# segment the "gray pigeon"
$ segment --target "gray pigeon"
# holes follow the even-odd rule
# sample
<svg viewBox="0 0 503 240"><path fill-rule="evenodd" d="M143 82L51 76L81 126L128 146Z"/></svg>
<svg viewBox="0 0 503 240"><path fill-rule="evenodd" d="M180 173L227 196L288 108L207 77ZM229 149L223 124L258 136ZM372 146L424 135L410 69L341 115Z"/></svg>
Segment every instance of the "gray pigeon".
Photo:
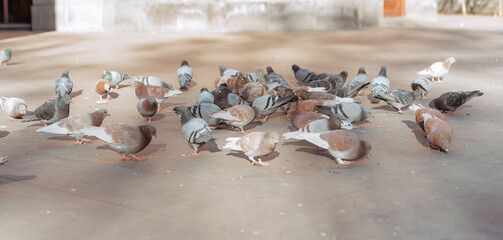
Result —
<svg viewBox="0 0 503 240"><path fill-rule="evenodd" d="M257 98L253 101L252 106L255 110L257 114L257 117L262 116L266 116L262 119L259 119L259 121L264 122L266 121L268 116L273 113L280 107L288 103L288 102L292 102L297 100L297 96L294 95L282 97L274 95L264 95L262 96Z"/></svg>
<svg viewBox="0 0 503 240"><path fill-rule="evenodd" d="M141 98L138 103L137 105L137 109L140 114L143 118L143 120L149 122L147 123L151 123L151 117L156 114L156 113L158 109L158 104L154 96L150 96L149 98Z"/></svg>
<svg viewBox="0 0 503 240"><path fill-rule="evenodd" d="M361 66L357 74L348 85L335 91L335 95L345 98L352 98L358 95L361 90L366 87L370 84L370 80L368 76L365 71L365 67Z"/></svg>
<svg viewBox="0 0 503 240"><path fill-rule="evenodd" d="M299 65L293 64L292 67L292 69L294 72L295 77L298 82L308 82L312 80L316 75L316 73L308 69L303 69L298 66Z"/></svg>
<svg viewBox="0 0 503 240"><path fill-rule="evenodd" d="M347 102L343 102L331 107L325 106L317 106L315 110L328 116L335 114L339 115L343 123L348 124L361 121L373 116L373 113L371 109L361 107L360 105L356 103Z"/></svg>
<svg viewBox="0 0 503 240"><path fill-rule="evenodd" d="M214 99L215 99L214 95L210 92L208 90L206 87L205 87L201 88L201 89L197 99L196 104L207 103L214 103Z"/></svg>
<svg viewBox="0 0 503 240"><path fill-rule="evenodd" d="M143 125L137 126L126 124L116 124L104 128L91 126L81 130L81 133L88 136L94 136L108 143L110 147L120 152L123 156L121 160L129 160L144 161L145 159L133 156L134 154L143 150L152 140L152 136L156 136L157 131L155 127L150 125Z"/></svg>
<svg viewBox="0 0 503 240"><path fill-rule="evenodd" d="M384 100L387 104L398 110L398 113L403 113L401 109L406 107L410 105L413 101L419 99L421 95L419 92L414 91L410 92L400 89L395 89L388 93L381 93L374 97L376 98Z"/></svg>
<svg viewBox="0 0 503 240"><path fill-rule="evenodd" d="M5 66L6 66L8 61L11 59L11 55L12 49L13 48L9 47L8 48L4 50L0 50L0 61L4 67Z"/></svg>
<svg viewBox="0 0 503 240"><path fill-rule="evenodd" d="M149 85L158 86L172 90L173 88L171 84L169 84L158 78L153 76L144 76L132 75L132 77L133 79L142 83L145 85Z"/></svg>
<svg viewBox="0 0 503 240"><path fill-rule="evenodd" d="M241 104L245 104L249 105L249 104L237 95L233 93L231 89L225 86L220 86L220 87L212 92L215 98L214 103L222 109L227 109L227 108Z"/></svg>
<svg viewBox="0 0 503 240"><path fill-rule="evenodd" d="M127 79L129 79L129 77L127 74L123 74L119 72L115 71L103 70L102 77L102 79L105 79L109 81L111 85L111 87L115 87L116 90L118 90L119 84L123 81Z"/></svg>
<svg viewBox="0 0 503 240"><path fill-rule="evenodd" d="M444 112L452 112L462 105L470 100L475 97L481 96L484 94L478 90L473 91L466 91L452 92L448 92L443 94L439 97L430 101L429 106L435 108Z"/></svg>
<svg viewBox="0 0 503 240"><path fill-rule="evenodd" d="M216 112L222 111L222 109L216 105L212 103L200 103L202 104L197 104L190 107L189 108L190 112L196 117L198 118L202 118L209 126L215 126L219 125L222 121L221 119L211 117L211 113L212 114Z"/></svg>
<svg viewBox="0 0 503 240"><path fill-rule="evenodd" d="M411 85L412 90L415 91L419 92L421 94L421 98L425 98L427 93L431 90L432 83L428 78L424 77L421 77L414 79Z"/></svg>
<svg viewBox="0 0 503 240"><path fill-rule="evenodd" d="M181 116L182 133L185 139L191 144L195 151L192 155L199 155L199 148L211 140L214 139L211 130L209 126L202 118L198 118L194 117L187 107L183 106L173 108L177 114Z"/></svg>
<svg viewBox="0 0 503 240"><path fill-rule="evenodd" d="M381 66L381 69L379 73L376 77L372 79L371 84L372 97L373 97L371 101L373 103L377 103L378 101L379 100L375 100L375 97L380 94L384 94L389 92L390 82L389 78L387 76L387 71L385 66Z"/></svg>
<svg viewBox="0 0 503 240"><path fill-rule="evenodd" d="M45 124L51 124L59 121L60 120L69 116L69 110L71 101L71 97L68 95L64 95L63 97L56 99L52 99L47 101L36 109L35 108L34 115L26 116L23 121L24 122L39 121Z"/></svg>
<svg viewBox="0 0 503 240"><path fill-rule="evenodd" d="M280 91L282 91L286 89L291 88L284 78L279 74L275 73L272 67L268 66L267 69L266 84L277 83L282 84L274 89Z"/></svg>
<svg viewBox="0 0 503 240"><path fill-rule="evenodd" d="M70 95L72 91L73 87L73 84L69 77L69 72L65 70L62 74L60 78L56 80L55 85L55 94L56 92L58 98L60 98L65 95Z"/></svg>
<svg viewBox="0 0 503 240"><path fill-rule="evenodd" d="M181 60L181 65L178 69L177 72L178 80L180 84L180 90L184 90L185 91L192 80L193 75L193 71L186 60Z"/></svg>
<svg viewBox="0 0 503 240"><path fill-rule="evenodd" d="M325 79L332 83L333 84L333 88L330 92L330 90L327 92L334 93L335 89L338 89L342 87L347 79L348 73L347 71L343 71L338 74L321 73L321 74L315 76L312 80L313 81Z"/></svg>

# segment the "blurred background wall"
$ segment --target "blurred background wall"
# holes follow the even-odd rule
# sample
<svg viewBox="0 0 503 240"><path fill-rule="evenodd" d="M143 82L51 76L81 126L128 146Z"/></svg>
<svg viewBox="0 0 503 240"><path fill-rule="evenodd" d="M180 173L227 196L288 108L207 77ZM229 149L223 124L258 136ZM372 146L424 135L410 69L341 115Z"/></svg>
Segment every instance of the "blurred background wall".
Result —
<svg viewBox="0 0 503 240"><path fill-rule="evenodd" d="M331 30L356 29L370 27L378 27L384 16L435 20L437 12L437 0L33 0L32 10L32 30L55 30L65 32L103 32L146 31L195 32L206 31L217 32L262 31L308 30Z"/></svg>

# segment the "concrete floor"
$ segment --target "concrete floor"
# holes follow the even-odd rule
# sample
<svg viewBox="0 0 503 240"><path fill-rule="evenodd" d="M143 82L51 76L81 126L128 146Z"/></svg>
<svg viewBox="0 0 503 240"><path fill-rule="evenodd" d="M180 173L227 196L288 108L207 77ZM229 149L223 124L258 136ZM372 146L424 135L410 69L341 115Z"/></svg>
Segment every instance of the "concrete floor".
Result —
<svg viewBox="0 0 503 240"><path fill-rule="evenodd" d="M54 97L54 82L66 68L74 84L74 96L70 114L89 112L98 107L107 107L111 115L102 126L118 123L143 124L136 110L137 99L129 87L120 88L117 99L99 105L93 87L105 68L131 73L158 76L177 86L176 71L182 58L187 59L194 69L194 85L183 95L168 99L152 124L158 128L158 136L139 156L149 158L144 162L120 162L120 155L98 139L87 145L73 145L73 138L34 132L41 124L11 121L4 113L0 114L0 157L5 156L8 162L0 166L0 239L503 239L503 199L501 140L503 53L503 29L490 24L501 20L491 17L471 21L467 18L448 18L428 27L373 29L359 31L211 34L184 36L165 33L79 34L44 33L0 40L0 48L14 47L13 56L9 66L0 68L0 95L24 98L32 111L46 100ZM360 65L365 66L370 77L376 76L381 65L387 65L392 88L408 89L417 72L433 62L453 55L457 59L443 83L435 83L429 95L431 99L447 91L479 89L485 93L446 117L455 131L449 154L430 150L409 109L402 116L383 103L373 105L365 98L359 100L363 106L373 108L376 116L353 131L373 145L372 155L350 167L339 167L326 152L313 152L308 142L283 142L269 158L269 166L255 168L239 153L222 150L226 137L240 135L229 130L215 130L215 143L207 145L199 156L182 156L193 151L182 138L179 118L170 110L177 105L192 105L202 85L213 89L213 80L219 76L218 63L247 72L270 65L291 83L295 81L290 67L293 63L320 72L349 71L352 79ZM252 123L248 131L290 131L285 115L276 112L265 124ZM461 20L472 27L458 27Z"/></svg>

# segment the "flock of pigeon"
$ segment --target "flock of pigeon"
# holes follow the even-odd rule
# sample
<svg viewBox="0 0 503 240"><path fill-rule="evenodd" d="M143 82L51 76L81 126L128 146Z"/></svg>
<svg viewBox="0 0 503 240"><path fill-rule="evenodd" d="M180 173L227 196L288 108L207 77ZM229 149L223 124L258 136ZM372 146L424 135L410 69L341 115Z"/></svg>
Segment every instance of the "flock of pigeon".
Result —
<svg viewBox="0 0 503 240"><path fill-rule="evenodd" d="M294 64L292 68L297 84L292 86L269 66L264 73L260 68L257 72L246 74L234 69L228 69L223 65L219 66L221 77L215 80L215 90L210 92L206 87L202 88L193 106L179 106L172 109L181 117L181 132L185 139L195 150L193 155L198 155L202 146L215 139L213 135L214 129L231 126L244 136L227 138L224 148L244 152L253 165L268 165L261 161L261 157L272 153L281 139L305 140L330 153L338 164L349 164L367 155L372 149L371 144L363 140L351 131L353 124L374 116L372 110L365 108L353 100L364 94L364 89L370 85L372 103L377 103L382 100L399 112L408 107L414 111L416 122L424 131L431 147L447 153L453 132L443 112L451 112L472 98L484 94L479 91L457 92L448 92L431 101L428 108L412 104L416 99L425 98L431 88L433 80L441 81L455 61L452 56L443 61L436 62L417 74L424 76L414 80L411 85L412 91L397 89L390 91L390 81L387 76L386 67L382 66L378 75L371 80L366 73L364 67L360 67L356 76L344 87L349 72L343 71L338 74L323 73L319 74ZM24 118L23 122L38 121L47 125L36 131L57 134L63 134L75 137L77 143L81 144L92 141L85 136L93 136L106 142L114 149L122 154L122 160L146 160L133 155L144 149L158 132L154 125L148 124L143 125L117 124L106 127L100 127L104 120L109 115L107 109L98 109L94 112L69 115L73 83L70 79L68 71L64 71L61 77L55 81L56 98L47 101L33 111L33 115L27 115L26 101L14 97L8 98L2 97L0 102L3 110L13 119ZM108 101L112 88L118 89L120 83L127 79L133 78L132 86L138 99L137 110L146 122L151 123L151 119L160 109L161 103L168 98L188 90L194 73L187 61L183 60L177 72L180 90L174 90L173 86L153 76L130 76L114 71L104 70L101 78L95 85L95 90L99 97L98 102ZM287 117L296 131L288 132L281 136L276 132L245 132L244 127L256 119L263 123L267 121L267 117L279 109L287 113ZM0 51L0 61L5 67L10 59L12 48Z"/></svg>

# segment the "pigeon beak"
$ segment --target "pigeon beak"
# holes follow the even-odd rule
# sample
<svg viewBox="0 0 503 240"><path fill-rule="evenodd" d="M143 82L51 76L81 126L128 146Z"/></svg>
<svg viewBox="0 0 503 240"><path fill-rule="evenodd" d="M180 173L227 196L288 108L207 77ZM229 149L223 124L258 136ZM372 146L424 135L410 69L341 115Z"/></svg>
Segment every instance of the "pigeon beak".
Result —
<svg viewBox="0 0 503 240"><path fill-rule="evenodd" d="M108 112L107 115L107 116L111 116Z"/></svg>

